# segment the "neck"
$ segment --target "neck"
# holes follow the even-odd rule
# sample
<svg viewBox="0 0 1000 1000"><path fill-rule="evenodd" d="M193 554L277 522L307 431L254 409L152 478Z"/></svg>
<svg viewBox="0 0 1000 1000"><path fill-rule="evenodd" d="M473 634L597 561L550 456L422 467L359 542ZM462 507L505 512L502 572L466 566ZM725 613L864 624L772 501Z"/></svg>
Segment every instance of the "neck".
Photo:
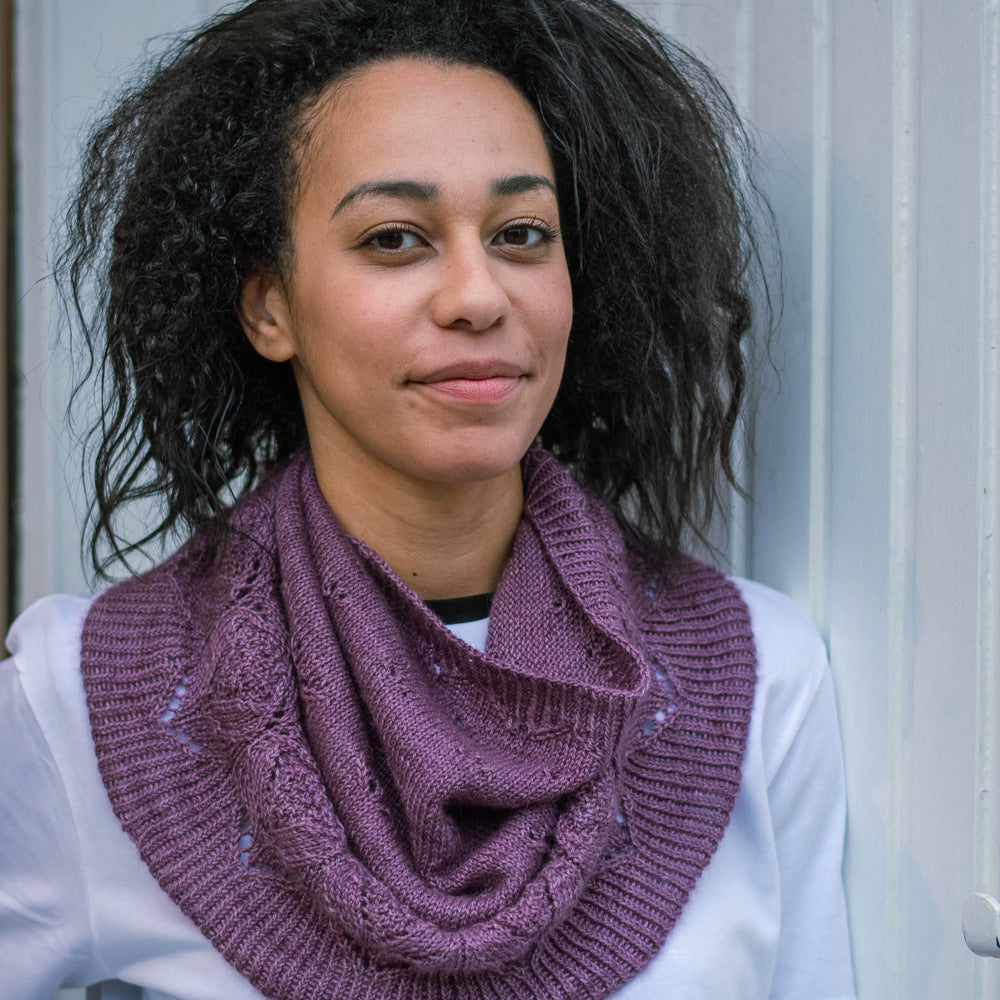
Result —
<svg viewBox="0 0 1000 1000"><path fill-rule="evenodd" d="M344 529L378 553L407 585L423 600L446 599L493 591L509 556L522 511L523 491L519 465L496 478L474 482L446 483L415 481L401 475L372 470L345 476L327 464L315 461L317 480L322 494Z"/></svg>

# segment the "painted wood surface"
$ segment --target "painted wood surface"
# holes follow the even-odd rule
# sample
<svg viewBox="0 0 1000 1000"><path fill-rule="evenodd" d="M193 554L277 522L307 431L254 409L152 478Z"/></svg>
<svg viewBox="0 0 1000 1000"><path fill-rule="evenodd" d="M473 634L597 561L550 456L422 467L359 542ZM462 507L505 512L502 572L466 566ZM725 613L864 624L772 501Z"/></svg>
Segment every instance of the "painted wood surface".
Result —
<svg viewBox="0 0 1000 1000"><path fill-rule="evenodd" d="M840 706L850 791L846 874L859 995L863 1000L1000 999L997 961L972 956L961 938L961 903L976 889L1000 895L1000 509L1000 0L705 0L699 3L636 2L631 5L702 54L719 72L757 128L763 183L777 216L784 258L784 309L762 380L752 445L743 461L755 500L735 506L730 548L733 566L788 593L809 609L829 644ZM211 1L20 0L17 19L22 390L20 603L55 589L81 590L77 520L67 496L80 481L78 462L62 431L66 368L55 350L45 262L46 236L72 154L69 133L142 39L204 14Z"/></svg>

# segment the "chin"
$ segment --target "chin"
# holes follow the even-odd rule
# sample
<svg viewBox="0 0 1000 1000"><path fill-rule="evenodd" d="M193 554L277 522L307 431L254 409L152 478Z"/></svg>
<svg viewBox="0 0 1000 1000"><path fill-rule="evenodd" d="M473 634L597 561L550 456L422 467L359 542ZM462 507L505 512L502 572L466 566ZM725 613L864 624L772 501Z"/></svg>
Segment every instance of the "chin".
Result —
<svg viewBox="0 0 1000 1000"><path fill-rule="evenodd" d="M467 446L453 448L444 453L428 456L421 464L423 468L418 477L442 483L483 482L502 477L521 467L519 463L530 446L530 441L522 446L518 444L507 448L497 447L495 441L491 445Z"/></svg>

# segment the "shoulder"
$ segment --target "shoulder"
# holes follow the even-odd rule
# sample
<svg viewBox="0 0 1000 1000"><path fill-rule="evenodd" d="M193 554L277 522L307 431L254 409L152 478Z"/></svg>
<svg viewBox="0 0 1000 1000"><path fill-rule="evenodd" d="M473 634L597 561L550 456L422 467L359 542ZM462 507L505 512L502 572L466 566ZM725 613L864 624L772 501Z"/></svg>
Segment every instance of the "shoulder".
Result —
<svg viewBox="0 0 1000 1000"><path fill-rule="evenodd" d="M830 717L835 730L836 724L826 647L814 624L807 614L790 598L760 583L739 578L732 578L749 612L757 659L757 681L754 702L754 728L760 741L766 768L771 777L782 761L808 717ZM816 712L817 699L830 701L831 712Z"/></svg>
<svg viewBox="0 0 1000 1000"><path fill-rule="evenodd" d="M809 698L819 685L827 665L826 648L812 620L794 601L769 587L751 580L730 578L748 609L758 661L758 683L789 695L797 694Z"/></svg>
<svg viewBox="0 0 1000 1000"><path fill-rule="evenodd" d="M86 733L86 705L79 671L81 634L86 616L95 598L70 595L53 595L35 602L16 619L5 638L11 657L5 666L12 671L45 736L57 745L69 734Z"/></svg>
<svg viewBox="0 0 1000 1000"><path fill-rule="evenodd" d="M80 638L85 618L95 598L88 596L57 594L36 601L17 617L7 634L6 645L18 668L35 670L54 665L53 657L63 657L68 652L75 652L74 659L78 658Z"/></svg>
<svg viewBox="0 0 1000 1000"><path fill-rule="evenodd" d="M821 670L826 660L825 647L815 625L802 608L787 596L756 581L730 576L730 581L738 590L748 610L759 656L770 661L768 665L777 670L792 668L795 673L800 672L803 663L809 663L814 670Z"/></svg>

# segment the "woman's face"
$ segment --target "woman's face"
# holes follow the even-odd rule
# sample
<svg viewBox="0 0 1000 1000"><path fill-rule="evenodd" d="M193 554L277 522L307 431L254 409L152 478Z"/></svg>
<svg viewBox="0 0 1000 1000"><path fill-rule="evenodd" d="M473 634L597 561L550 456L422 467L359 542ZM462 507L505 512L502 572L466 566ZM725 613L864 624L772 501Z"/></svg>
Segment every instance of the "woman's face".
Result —
<svg viewBox="0 0 1000 1000"><path fill-rule="evenodd" d="M485 69L402 58L370 65L336 85L318 107L302 159L299 194L291 219L292 259L282 279L261 277L247 282L242 299L243 324L256 349L273 360L292 360L316 464L346 476L360 466L426 482L481 481L512 472L533 440L556 397L572 319L571 289L559 228L553 167L538 121L521 94L499 74Z"/></svg>

